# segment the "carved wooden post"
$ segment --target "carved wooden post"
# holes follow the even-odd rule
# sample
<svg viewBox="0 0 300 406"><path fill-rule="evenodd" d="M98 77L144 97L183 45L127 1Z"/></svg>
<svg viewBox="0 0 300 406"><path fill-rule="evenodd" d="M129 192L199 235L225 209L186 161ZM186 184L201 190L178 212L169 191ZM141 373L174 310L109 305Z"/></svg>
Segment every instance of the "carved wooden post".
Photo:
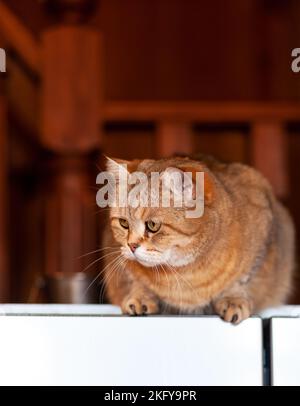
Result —
<svg viewBox="0 0 300 406"><path fill-rule="evenodd" d="M282 123L278 122L259 121L252 125L251 136L251 156L253 165L269 180L273 187L277 196L281 198L286 198L288 193L288 181L287 158L287 151L286 134Z"/></svg>
<svg viewBox="0 0 300 406"><path fill-rule="evenodd" d="M90 157L100 149L100 133L99 112L102 99L101 64L101 39L99 33L84 23L97 2L78 0L52 0L45 3L49 10L59 17L61 22L45 31L42 38L43 53L42 60L43 85L42 90L42 131L41 140L44 147L51 152L45 163L46 186L45 227L45 264L47 277L61 279L61 295L55 298L56 301L68 301L85 302L88 297L72 296L68 293L84 266L77 258L84 253L97 248L97 231L95 192L96 160Z"/></svg>
<svg viewBox="0 0 300 406"><path fill-rule="evenodd" d="M183 154L190 155L193 151L193 135L190 123L167 120L159 123L156 134L156 153L158 157L167 157L176 154Z"/></svg>

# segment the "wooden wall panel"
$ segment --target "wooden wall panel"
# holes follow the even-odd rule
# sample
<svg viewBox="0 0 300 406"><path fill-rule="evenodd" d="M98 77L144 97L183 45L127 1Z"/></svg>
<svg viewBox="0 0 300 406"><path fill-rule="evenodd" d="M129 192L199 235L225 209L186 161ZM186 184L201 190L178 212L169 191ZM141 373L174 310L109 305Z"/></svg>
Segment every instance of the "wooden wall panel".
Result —
<svg viewBox="0 0 300 406"><path fill-rule="evenodd" d="M155 157L155 152L154 133L150 130L141 129L129 130L121 130L113 129L115 130L110 130L105 133L103 141L103 150L106 155L113 157L125 159L133 159L138 158L142 159Z"/></svg>
<svg viewBox="0 0 300 406"><path fill-rule="evenodd" d="M299 76L291 71L291 65L292 60L291 55L292 49L298 47L299 29L299 18L300 8L298 0L280 1L269 0L260 2L257 15L257 21L260 21L259 28L260 38L258 39L260 46L260 54L258 54L258 59L261 81L255 85L260 87L260 97L271 100L299 100Z"/></svg>
<svg viewBox="0 0 300 406"><path fill-rule="evenodd" d="M106 98L111 99L151 99L170 100L197 99L208 100L215 99L254 98L258 96L259 90L256 85L258 75L256 54L259 43L256 34L257 1L249 0L216 0L208 2L201 2L197 0L126 0L104 0L96 22L102 29L105 40L106 82Z"/></svg>
<svg viewBox="0 0 300 406"><path fill-rule="evenodd" d="M194 142L195 146L194 149L195 153L200 153L212 155L227 162L234 161L248 163L248 138L246 134L241 131L231 130L222 131L221 129L213 128L209 130L199 129L196 132Z"/></svg>
<svg viewBox="0 0 300 406"><path fill-rule="evenodd" d="M2 95L0 98L0 303L9 299L9 280L8 257L8 186L8 146L7 119L6 112L6 108Z"/></svg>
<svg viewBox="0 0 300 406"><path fill-rule="evenodd" d="M101 6L94 14L93 25L102 32L105 44L104 55L106 76L105 94L108 99L120 100L173 99L215 100L226 99L263 99L299 100L299 81L290 68L291 56L291 49L298 46L300 5L298 0L280 1L268 0L214 0L210 1L188 0L101 0ZM23 19L24 23L37 36L49 25L50 17L43 13L41 3L34 0L2 0Z"/></svg>

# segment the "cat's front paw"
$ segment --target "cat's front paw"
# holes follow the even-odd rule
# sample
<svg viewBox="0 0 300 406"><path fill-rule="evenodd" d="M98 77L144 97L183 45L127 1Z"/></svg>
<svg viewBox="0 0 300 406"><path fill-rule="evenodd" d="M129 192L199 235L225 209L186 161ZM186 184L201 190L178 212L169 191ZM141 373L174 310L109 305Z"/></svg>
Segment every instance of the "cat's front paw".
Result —
<svg viewBox="0 0 300 406"><path fill-rule="evenodd" d="M127 314L133 316L156 314L159 312L159 306L157 302L152 297L148 297L146 296L142 298L134 296L128 296L123 302L121 307L124 314Z"/></svg>
<svg viewBox="0 0 300 406"><path fill-rule="evenodd" d="M233 324L238 324L242 321L250 317L251 313L251 304L248 300L244 298L234 297L225 297L218 300L214 303L214 308L216 312L224 321L229 322Z"/></svg>

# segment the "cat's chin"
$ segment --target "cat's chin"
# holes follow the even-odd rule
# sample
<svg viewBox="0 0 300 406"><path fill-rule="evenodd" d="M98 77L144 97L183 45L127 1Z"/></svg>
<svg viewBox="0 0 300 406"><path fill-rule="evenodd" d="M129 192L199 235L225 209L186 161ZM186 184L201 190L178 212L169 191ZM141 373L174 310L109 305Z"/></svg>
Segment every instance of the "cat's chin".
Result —
<svg viewBox="0 0 300 406"><path fill-rule="evenodd" d="M145 267L149 268L161 265L163 264L160 262L143 260L143 259L137 257L133 254L131 254L127 252L123 253L123 255L126 259L139 264Z"/></svg>
<svg viewBox="0 0 300 406"><path fill-rule="evenodd" d="M158 266L159 266L162 264L157 262L152 262L144 261L139 259L135 259L136 263L137 262L141 265L148 268L152 268Z"/></svg>
<svg viewBox="0 0 300 406"><path fill-rule="evenodd" d="M127 260L130 260L148 268L164 265L165 264L164 260L159 260L164 258L155 258L158 260L155 260L152 255L152 259L149 255L145 255L145 252L141 252L143 251L139 248L140 251L136 250L136 253L132 253L127 247L123 247L121 248L122 254Z"/></svg>

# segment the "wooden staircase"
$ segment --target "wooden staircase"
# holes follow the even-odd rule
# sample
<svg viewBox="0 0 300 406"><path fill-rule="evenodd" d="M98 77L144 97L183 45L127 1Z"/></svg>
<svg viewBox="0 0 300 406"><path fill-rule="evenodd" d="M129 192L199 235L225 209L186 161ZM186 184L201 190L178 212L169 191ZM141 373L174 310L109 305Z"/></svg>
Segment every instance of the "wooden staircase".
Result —
<svg viewBox="0 0 300 406"><path fill-rule="evenodd" d="M0 301L12 300L9 294L8 261L8 202L9 172L7 154L8 143L12 149L10 137L12 126L21 129L17 138L27 137L40 152L39 159L33 162L30 156L23 157L22 162L38 173L40 188L44 238L42 262L35 264L33 273L55 278L65 274L70 277L83 269L83 262L73 262L90 247L99 245L100 224L91 219L90 211L95 203L95 192L89 187L95 184L96 167L91 169L91 162L97 162L108 134L106 130L108 124L151 123L154 157L164 157L175 153L188 154L194 152L194 127L200 124L243 125L250 138L249 152L251 163L270 179L278 196L284 199L289 194L288 186L286 144L287 124L300 121L300 103L212 102L120 102L104 100L103 57L102 44L105 40L99 31L89 25L89 18L97 3L92 1L56 1L56 24L46 26L39 39L35 37L4 3L0 2L0 37L8 54L8 70L0 101ZM15 276L10 275L10 280L16 282ZM47 7L44 12L51 12Z"/></svg>

